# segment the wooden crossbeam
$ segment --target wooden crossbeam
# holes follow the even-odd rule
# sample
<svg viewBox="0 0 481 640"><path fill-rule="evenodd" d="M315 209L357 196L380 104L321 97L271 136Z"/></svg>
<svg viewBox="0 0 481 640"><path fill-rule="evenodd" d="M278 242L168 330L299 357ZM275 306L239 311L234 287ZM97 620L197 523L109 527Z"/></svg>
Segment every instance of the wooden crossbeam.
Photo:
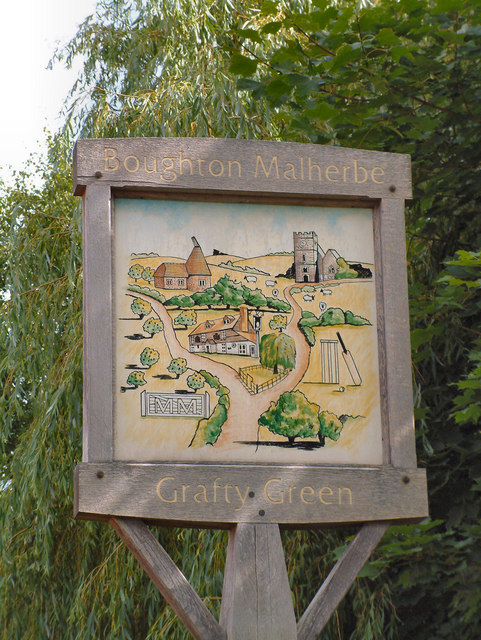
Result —
<svg viewBox="0 0 481 640"><path fill-rule="evenodd" d="M301 618L297 626L297 640L315 640L345 595L358 574L374 550L390 524L382 522L366 524L360 529L332 570L317 593Z"/></svg>
<svg viewBox="0 0 481 640"><path fill-rule="evenodd" d="M111 518L110 523L133 554L159 590L196 640L227 640L227 635L182 573L142 520L123 518Z"/></svg>

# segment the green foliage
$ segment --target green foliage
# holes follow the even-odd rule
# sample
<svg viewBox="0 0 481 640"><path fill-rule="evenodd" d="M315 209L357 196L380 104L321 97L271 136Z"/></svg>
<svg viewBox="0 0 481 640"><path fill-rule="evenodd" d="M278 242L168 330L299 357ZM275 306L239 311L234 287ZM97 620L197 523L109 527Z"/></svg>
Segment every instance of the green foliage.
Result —
<svg viewBox="0 0 481 640"><path fill-rule="evenodd" d="M196 305L201 306L205 305L210 309L213 304L218 304L222 301L222 297L212 288L209 288L204 291L192 294L192 298L195 304Z"/></svg>
<svg viewBox="0 0 481 640"><path fill-rule="evenodd" d="M175 374L178 379L187 369L187 362L185 358L176 358L171 360L171 361L167 368L168 371Z"/></svg>
<svg viewBox="0 0 481 640"><path fill-rule="evenodd" d="M236 308L245 303L244 293L242 286L232 281L228 276L224 276L217 281L214 286L215 291L219 294L224 305L228 308L232 307Z"/></svg>
<svg viewBox="0 0 481 640"><path fill-rule="evenodd" d="M230 392L228 388L221 384L219 378L205 370L201 370L198 374L203 378L212 389L216 389L216 394L218 397L218 402L214 409L208 418L200 420L197 426L195 433L189 446L199 447L207 444L212 445L217 441L222 431L222 427L226 421L228 416L228 410L230 405L229 394Z"/></svg>
<svg viewBox="0 0 481 640"><path fill-rule="evenodd" d="M279 314L275 314L269 322L269 327L272 331L273 330L279 329L281 331L286 327L287 323L287 317Z"/></svg>
<svg viewBox="0 0 481 640"><path fill-rule="evenodd" d="M343 428L343 424L338 416L328 411L320 411L318 416L319 424L319 429L318 436L321 444L324 444L326 437L336 442L339 438Z"/></svg>
<svg viewBox="0 0 481 640"><path fill-rule="evenodd" d="M135 284L130 284L127 289L134 292L141 293L158 301L163 303L165 300L165 296L159 292L154 289L147 287L140 286Z"/></svg>
<svg viewBox="0 0 481 640"><path fill-rule="evenodd" d="M142 351L140 355L140 360L141 364L149 368L154 364L158 362L160 355L158 351L149 347L145 347Z"/></svg>
<svg viewBox="0 0 481 640"><path fill-rule="evenodd" d="M280 333L264 334L261 339L259 348L260 352L260 361L262 366L273 369L276 374L279 367L290 370L295 367L296 351L294 340L288 335Z"/></svg>
<svg viewBox="0 0 481 640"><path fill-rule="evenodd" d="M266 305L266 298L263 294L259 288L251 289L247 286L243 286L242 288L245 304L258 308Z"/></svg>
<svg viewBox="0 0 481 640"><path fill-rule="evenodd" d="M188 326L194 326L197 321L197 314L192 308L181 313L175 317L174 321L174 325L179 325L185 328Z"/></svg>
<svg viewBox="0 0 481 640"><path fill-rule="evenodd" d="M407 210L407 240L418 452L421 464L428 467L431 514L442 520L435 532L427 526L420 535L418 527L406 527L402 552L390 555L393 538L375 554L382 567L370 574L370 590L384 600L386 613L394 606L399 620L390 615L380 624L360 583L356 593L351 592L352 611L358 612L358 594L363 593L365 615L349 620L339 611L340 632L327 627L325 637L408 637L415 640L458 637L477 638L481 633L481 620L474 615L480 588L474 585L468 569L480 544L479 467L479 405L480 324L479 289L476 285L481 234L479 207L481 109L478 58L481 53L481 14L477 0L448 1L424 0L381 0L375 3L314 2L302 11L292 4L278 4L276 10L252 14L237 34L237 48L257 61L255 76L244 66L237 86L272 105L281 138L412 154L414 198ZM270 37L265 27L276 28L279 38ZM396 583L397 574L405 577Z"/></svg>
<svg viewBox="0 0 481 640"><path fill-rule="evenodd" d="M260 426L265 426L273 433L287 437L290 444L294 443L296 437L308 438L317 435L319 428L318 414L319 408L316 404L308 401L304 394L299 391L286 392L281 395L276 403L272 403L269 409L260 416L258 421Z"/></svg>
<svg viewBox="0 0 481 640"><path fill-rule="evenodd" d="M143 270L141 275L142 279L151 284L154 280L154 274L155 272L153 268L146 266Z"/></svg>
<svg viewBox="0 0 481 640"><path fill-rule="evenodd" d="M331 326L346 324L355 326L370 325L370 321L361 316L353 314L350 310L343 311L340 307L333 307L328 309L318 317L312 312L304 310L298 324L306 339L307 343L311 346L315 346L315 335L313 329L314 327Z"/></svg>
<svg viewBox="0 0 481 640"><path fill-rule="evenodd" d="M339 267L335 274L335 278L338 279L354 278L358 277L358 273L355 269L350 268L346 261L341 257L337 259L337 263Z"/></svg>
<svg viewBox="0 0 481 640"><path fill-rule="evenodd" d="M127 274L137 282L138 279L142 277L143 271L144 270L142 265L140 264L135 264L130 267Z"/></svg>
<svg viewBox="0 0 481 640"><path fill-rule="evenodd" d="M480 343L478 269L481 230L479 225L481 12L476 0L383 0L373 3L285 0L256 4L230 1L225 3L101 0L96 15L83 24L74 40L58 54L69 63L82 56L85 65L71 98L64 135L50 141L49 157L14 177L14 187L0 190L1 390L0 613L2 638L103 640L168 638L187 640L188 635L133 558L106 524L72 521L71 472L81 457L81 317L80 206L70 194L71 131L87 136L152 136L161 135L278 138L408 153L412 155L414 198L407 211L407 229L418 453L422 465L428 468L431 512L438 521L391 528L321 636L323 640L370 638L386 640L478 639L481 634L479 611L480 486L478 389ZM222 532L169 529L153 531L216 614L221 591L226 537ZM283 532L290 581L298 618L344 547L345 531ZM225 59L229 45L249 61L242 65L237 92ZM42 187L32 186L30 176L42 179ZM221 395L217 407L225 407L227 395Z"/></svg>
<svg viewBox="0 0 481 640"><path fill-rule="evenodd" d="M190 296L184 295L178 295L180 296L175 296L165 301L165 306L171 306L179 308L190 308L194 306L194 300Z"/></svg>
<svg viewBox="0 0 481 640"><path fill-rule="evenodd" d="M142 319L151 312L152 309L150 303L140 298L135 298L132 303L130 307L132 311Z"/></svg>
<svg viewBox="0 0 481 640"><path fill-rule="evenodd" d="M133 371L128 375L127 380L127 384L132 386L134 387L138 387L146 384L145 376L143 371L135 370L137 371Z"/></svg>
<svg viewBox="0 0 481 640"><path fill-rule="evenodd" d="M151 317L146 320L143 325L142 329L152 337L157 333L163 331L164 327L163 322L158 318L153 318Z"/></svg>
<svg viewBox="0 0 481 640"><path fill-rule="evenodd" d="M203 376L199 373L195 372L188 376L186 381L188 386L192 389L199 389L203 388L205 383L204 380Z"/></svg>

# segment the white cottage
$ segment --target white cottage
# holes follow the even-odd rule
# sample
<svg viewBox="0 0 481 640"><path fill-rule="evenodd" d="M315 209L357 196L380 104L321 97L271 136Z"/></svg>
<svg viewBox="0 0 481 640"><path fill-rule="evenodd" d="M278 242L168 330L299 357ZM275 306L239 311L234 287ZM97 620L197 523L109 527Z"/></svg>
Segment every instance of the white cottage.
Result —
<svg viewBox="0 0 481 640"><path fill-rule="evenodd" d="M241 305L239 315L226 314L220 318L206 321L198 325L189 335L189 352L217 353L255 357L259 355L257 336L253 326L248 317L248 306Z"/></svg>

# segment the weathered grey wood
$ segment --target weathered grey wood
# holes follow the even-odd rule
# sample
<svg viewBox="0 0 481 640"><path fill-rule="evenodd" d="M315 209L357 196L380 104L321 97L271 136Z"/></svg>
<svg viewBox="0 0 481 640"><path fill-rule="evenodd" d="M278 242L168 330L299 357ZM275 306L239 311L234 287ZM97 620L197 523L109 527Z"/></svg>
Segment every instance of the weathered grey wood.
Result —
<svg viewBox="0 0 481 640"><path fill-rule="evenodd" d="M331 616L347 592L353 582L384 534L390 523L371 523L363 526L347 548L326 579L297 625L298 635L298 640L316 640Z"/></svg>
<svg viewBox="0 0 481 640"><path fill-rule="evenodd" d="M428 512L425 470L420 469L368 468L269 465L159 464L99 463L91 464L83 463L77 466L75 477L76 517L128 516L182 524L207 524L223 526L238 522L289 524L303 526L327 523L345 523L378 520L404 520L425 518Z"/></svg>
<svg viewBox="0 0 481 640"><path fill-rule="evenodd" d="M200 189L205 192L220 191L246 193L324 194L338 196L358 196L374 198L411 198L410 157L405 155L309 144L245 140L197 138L128 138L124 139L100 139L78 140L74 154L74 186L76 195L80 195L85 186L97 182L105 182L116 187L152 187L166 189Z"/></svg>
<svg viewBox="0 0 481 640"><path fill-rule="evenodd" d="M92 184L86 190L84 196L83 239L84 252L83 263L84 297L83 305L84 317L84 381L83 460L88 461L110 461L113 456L113 442L112 429L113 422L112 399L112 360L113 356L112 343L113 337L112 314L111 217L111 197L110 186L103 184Z"/></svg>
<svg viewBox="0 0 481 640"><path fill-rule="evenodd" d="M225 573L220 623L227 632L228 640L293 640L297 637L295 617L279 529L277 525L254 525L242 523L230 531Z"/></svg>
<svg viewBox="0 0 481 640"><path fill-rule="evenodd" d="M110 523L133 554L154 583L196 640L226 640L226 634L170 557L150 531L142 520L120 519L113 518Z"/></svg>
<svg viewBox="0 0 481 640"><path fill-rule="evenodd" d="M384 342L381 349L384 353L385 399L387 409L389 429L390 457L389 462L396 467L415 467L416 461L411 367L408 299L405 238L404 204L402 200L383 200L380 205L381 249L381 259L383 271L383 302Z"/></svg>

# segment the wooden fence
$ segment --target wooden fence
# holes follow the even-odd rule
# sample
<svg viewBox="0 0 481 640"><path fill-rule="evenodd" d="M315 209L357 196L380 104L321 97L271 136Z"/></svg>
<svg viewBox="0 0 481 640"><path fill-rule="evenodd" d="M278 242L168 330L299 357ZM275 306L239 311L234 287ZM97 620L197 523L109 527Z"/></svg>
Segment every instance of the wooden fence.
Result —
<svg viewBox="0 0 481 640"><path fill-rule="evenodd" d="M256 394L267 389L272 387L278 383L288 375L289 371L285 369L268 380L260 384L256 383L252 375L248 372L253 370L266 369L273 371L273 369L259 365L253 365L239 369L239 375L243 383L251 393Z"/></svg>

